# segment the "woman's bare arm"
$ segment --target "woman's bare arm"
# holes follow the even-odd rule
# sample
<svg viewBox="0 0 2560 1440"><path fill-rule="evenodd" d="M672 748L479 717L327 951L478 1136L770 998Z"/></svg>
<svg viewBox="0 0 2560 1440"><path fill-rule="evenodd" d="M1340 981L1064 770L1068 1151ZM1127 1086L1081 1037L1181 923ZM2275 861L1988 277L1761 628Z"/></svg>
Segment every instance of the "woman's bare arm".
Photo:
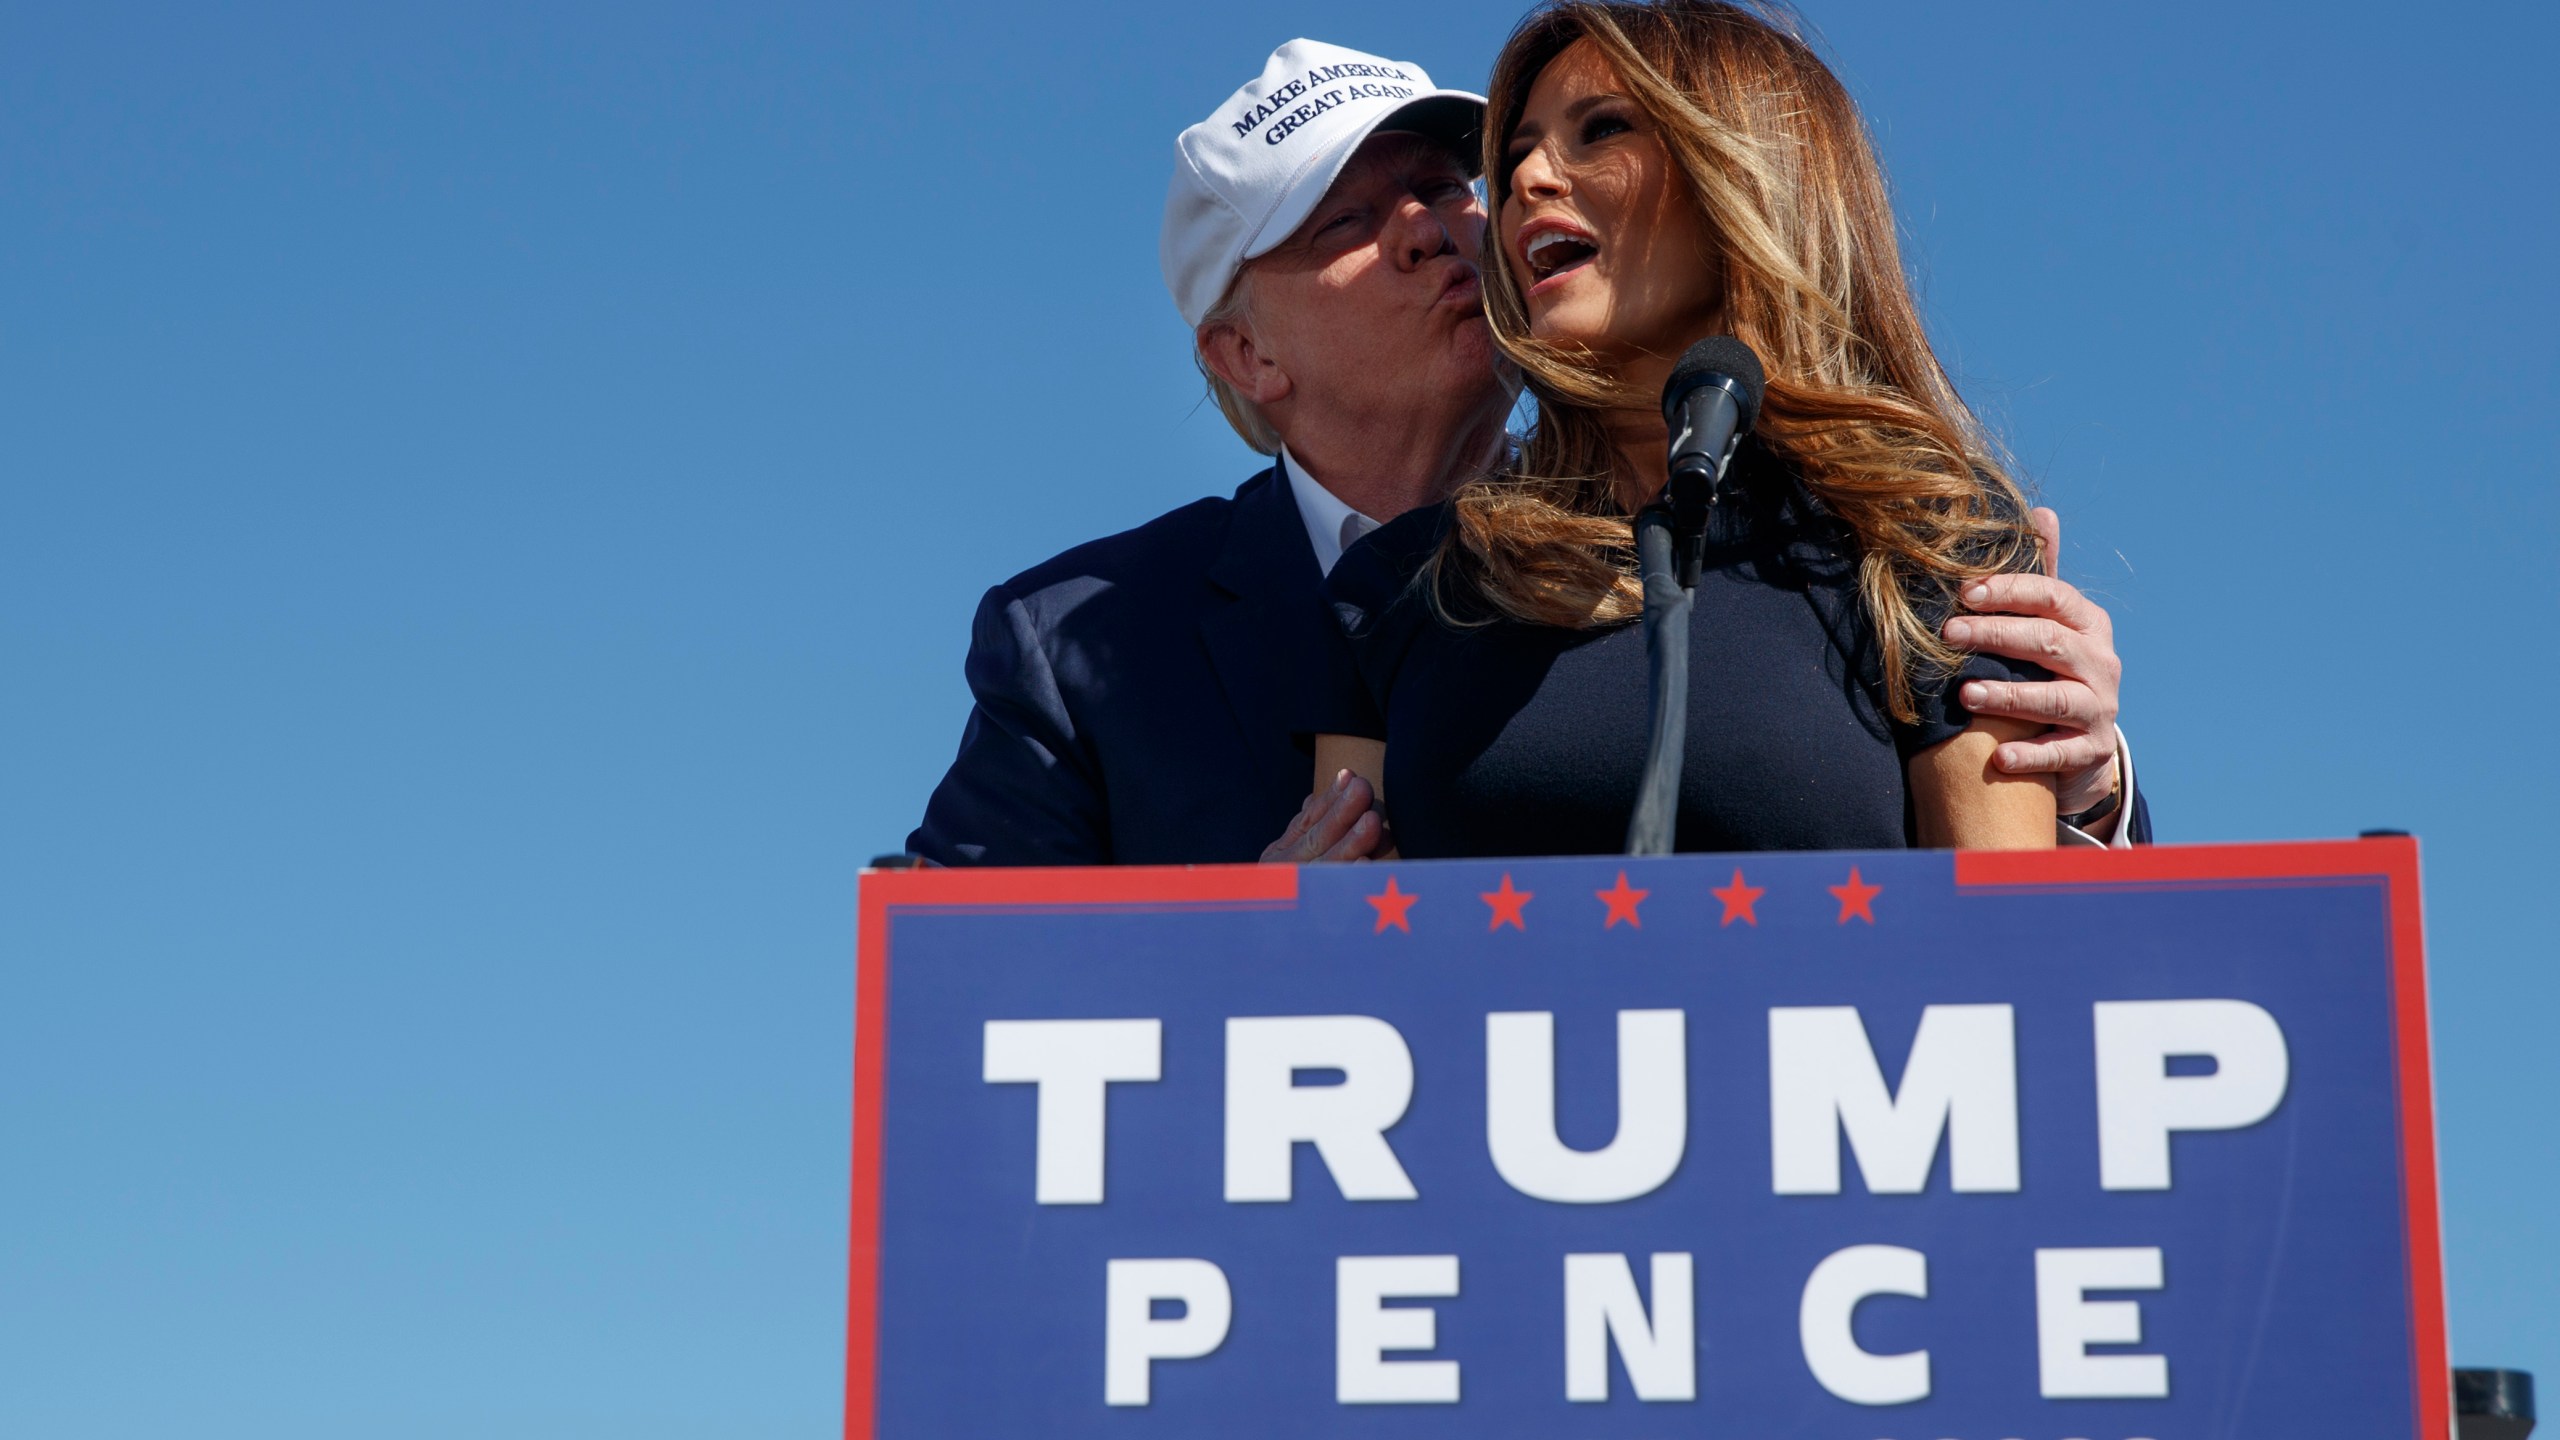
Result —
<svg viewBox="0 0 2560 1440"><path fill-rule="evenodd" d="M1384 797L1383 781L1385 742L1342 735L1320 734L1315 739L1314 790L1321 792L1330 788L1341 771L1348 770L1368 782L1372 796L1382 805Z"/></svg>
<svg viewBox="0 0 2560 1440"><path fill-rule="evenodd" d="M1263 863L1303 864L1398 858L1385 831L1383 813L1376 801L1377 778L1383 774L1384 742L1329 735L1318 736L1312 791L1279 838L1264 849Z"/></svg>
<svg viewBox="0 0 2560 1440"><path fill-rule="evenodd" d="M1316 760L1310 797L1280 837L1262 854L1265 863L1296 863L1399 858L1391 838L1386 834L1382 807L1384 742L1337 735L1318 735L1315 745Z"/></svg>
<svg viewBox="0 0 2560 1440"><path fill-rule="evenodd" d="M2056 798L2050 775L2012 775L1997 769L1992 761L2000 743L2032 738L2044 729L2038 724L2009 718L1977 718L1965 731L1914 756L1906 767L1921 847L1930 848L1997 849L2050 849L2055 843Z"/></svg>

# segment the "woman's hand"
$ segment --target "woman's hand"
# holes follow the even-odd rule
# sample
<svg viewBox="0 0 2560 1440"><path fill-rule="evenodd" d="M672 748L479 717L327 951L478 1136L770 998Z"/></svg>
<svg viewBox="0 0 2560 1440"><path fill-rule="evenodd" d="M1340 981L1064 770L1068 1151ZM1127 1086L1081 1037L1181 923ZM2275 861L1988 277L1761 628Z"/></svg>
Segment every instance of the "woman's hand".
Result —
<svg viewBox="0 0 2560 1440"><path fill-rule="evenodd" d="M1330 784L1310 795L1283 833L1261 854L1263 863L1308 864L1394 857L1391 845L1386 844L1385 826L1369 782L1348 768L1338 770Z"/></svg>

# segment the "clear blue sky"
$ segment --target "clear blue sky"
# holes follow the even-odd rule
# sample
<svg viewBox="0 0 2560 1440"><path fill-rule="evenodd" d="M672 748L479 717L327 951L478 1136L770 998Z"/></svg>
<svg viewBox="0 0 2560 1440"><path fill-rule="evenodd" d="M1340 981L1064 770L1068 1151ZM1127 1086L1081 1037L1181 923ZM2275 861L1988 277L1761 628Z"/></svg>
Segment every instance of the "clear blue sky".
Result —
<svg viewBox="0 0 2560 1440"><path fill-rule="evenodd" d="M78 1436L817 1436L837 1421L855 869L901 841L957 738L967 617L981 587L1059 549L1241 481L1256 465L1200 397L1154 257L1170 138L1299 33L1419 60L1445 82L1479 83L1512 7L1320 2L1293 6L17 5L0 8L0 1433ZM2560 542L2553 6L1830 4L1810 11L1881 134L1942 348L2066 520L2066 566L2116 613L2145 784L2172 839L2251 839L2410 827L2426 841L2456 1358L2560 1372L2560 966L2555 966L2550 562Z"/></svg>

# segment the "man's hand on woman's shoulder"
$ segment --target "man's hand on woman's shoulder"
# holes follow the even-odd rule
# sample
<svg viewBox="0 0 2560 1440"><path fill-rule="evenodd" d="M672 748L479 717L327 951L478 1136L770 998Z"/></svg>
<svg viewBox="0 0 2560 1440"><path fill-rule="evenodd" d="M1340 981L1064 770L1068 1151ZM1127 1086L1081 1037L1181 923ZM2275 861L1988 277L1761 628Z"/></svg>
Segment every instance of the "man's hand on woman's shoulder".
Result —
<svg viewBox="0 0 2560 1440"><path fill-rule="evenodd" d="M2032 662L2056 677L2044 682L1967 681L1957 698L1974 715L2009 717L2052 727L2037 738L2002 742L1992 760L1997 769L2013 775L2050 774L2056 779L2058 809L2068 816L2100 803L2116 786L2117 720L2122 666L2115 650L2108 612L2057 576L2060 526L2056 512L2040 506L2030 513L2042 545L2044 573L1995 575L1973 583L1960 597L1967 609L1946 621L1943 637L1957 648Z"/></svg>

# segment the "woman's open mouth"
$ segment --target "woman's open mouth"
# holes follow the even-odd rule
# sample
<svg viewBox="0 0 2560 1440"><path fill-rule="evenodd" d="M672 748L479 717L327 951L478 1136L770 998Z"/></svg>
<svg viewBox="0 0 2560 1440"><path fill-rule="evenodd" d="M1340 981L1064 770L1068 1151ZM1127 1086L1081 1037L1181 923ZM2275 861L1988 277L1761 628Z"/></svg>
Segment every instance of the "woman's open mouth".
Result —
<svg viewBox="0 0 2560 1440"><path fill-rule="evenodd" d="M1531 231L1521 242L1522 254L1533 288L1583 266L1596 258L1599 249L1592 236L1558 222L1534 222Z"/></svg>

